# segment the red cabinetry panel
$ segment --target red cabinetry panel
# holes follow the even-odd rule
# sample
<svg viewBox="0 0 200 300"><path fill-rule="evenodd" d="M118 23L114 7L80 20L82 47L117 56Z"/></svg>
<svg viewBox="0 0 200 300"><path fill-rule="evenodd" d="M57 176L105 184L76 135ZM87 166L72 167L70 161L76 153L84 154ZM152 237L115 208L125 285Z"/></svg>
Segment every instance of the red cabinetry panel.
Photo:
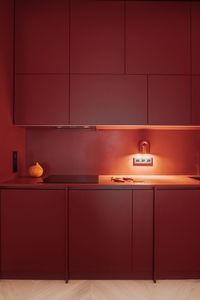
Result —
<svg viewBox="0 0 200 300"><path fill-rule="evenodd" d="M154 125L191 125L191 101L190 80L190 76L162 76L149 76L149 89L148 87L149 95L149 124Z"/></svg>
<svg viewBox="0 0 200 300"><path fill-rule="evenodd" d="M70 91L71 89L70 120L72 124L124 124L147 124L147 81L146 76L137 76L131 75L127 76L121 75L71 75L71 84Z"/></svg>
<svg viewBox="0 0 200 300"><path fill-rule="evenodd" d="M16 73L68 73L69 56L68 54L69 50L68 5L68 0L56 0L58 1L50 0L15 0L15 51Z"/></svg>
<svg viewBox="0 0 200 300"><path fill-rule="evenodd" d="M127 51L127 72L134 74L148 73L155 74L186 74L190 72L190 53L189 18L189 3L182 3L166 1L126 1L126 10L127 22L126 26L127 32L127 43L126 47Z"/></svg>
<svg viewBox="0 0 200 300"><path fill-rule="evenodd" d="M1 270L3 278L34 278L32 279L41 278L64 279L66 270L66 243L65 200L65 190L3 190L1 193Z"/></svg>
<svg viewBox="0 0 200 300"><path fill-rule="evenodd" d="M139 278L147 278L152 279L153 265L153 190L133 190L133 273Z"/></svg>
<svg viewBox="0 0 200 300"><path fill-rule="evenodd" d="M192 124L196 125L200 125L200 76L192 76Z"/></svg>
<svg viewBox="0 0 200 300"><path fill-rule="evenodd" d="M73 0L71 3L71 14L70 37L70 64L71 72L80 73L123 73L124 69L124 16L124 6L123 1L100 1L88 0L84 1L80 0Z"/></svg>
<svg viewBox="0 0 200 300"><path fill-rule="evenodd" d="M199 278L200 270L200 238L199 234L200 222L200 190L161 190L157 192L156 209L156 258L157 278Z"/></svg>
<svg viewBox="0 0 200 300"><path fill-rule="evenodd" d="M192 73L195 74L200 74L200 3L194 3L193 1L192 6L191 20L192 36Z"/></svg>
<svg viewBox="0 0 200 300"><path fill-rule="evenodd" d="M68 75L32 75L17 75L15 83L15 124L20 125L64 125L68 124L69 120L69 84Z"/></svg>
<svg viewBox="0 0 200 300"><path fill-rule="evenodd" d="M123 274L131 272L131 232L132 214L131 210L132 206L132 191L115 190L69 190L69 270L71 278L97 278L109 276L119 276Z"/></svg>

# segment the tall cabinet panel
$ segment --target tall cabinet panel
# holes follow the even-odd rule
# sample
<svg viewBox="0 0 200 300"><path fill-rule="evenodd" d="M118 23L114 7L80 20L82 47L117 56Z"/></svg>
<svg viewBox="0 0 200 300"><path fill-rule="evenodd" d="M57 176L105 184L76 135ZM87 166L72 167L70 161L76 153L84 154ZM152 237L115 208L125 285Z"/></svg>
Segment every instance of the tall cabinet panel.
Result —
<svg viewBox="0 0 200 300"><path fill-rule="evenodd" d="M126 25L127 33L126 47L127 61L127 72L131 74L141 73L160 74L184 74L190 72L190 53L189 18L189 3L182 3L166 1L126 1L126 11L127 21Z"/></svg>
<svg viewBox="0 0 200 300"><path fill-rule="evenodd" d="M71 14L70 37L70 65L72 73L123 73L124 69L124 6L123 1L114 1L110 0L106 1L84 0L73 0L71 3Z"/></svg>
<svg viewBox="0 0 200 300"><path fill-rule="evenodd" d="M15 0L15 63L16 73L64 73L68 72L68 50L69 46L68 31L68 0L28 0L30 1L22 0Z"/></svg>
<svg viewBox="0 0 200 300"><path fill-rule="evenodd" d="M195 125L200 125L200 76L196 75L195 75L193 76L192 77L192 124Z"/></svg>
<svg viewBox="0 0 200 300"><path fill-rule="evenodd" d="M65 125L69 124L69 45L69 4L68 0L31 0L27 1L23 0L16 0L15 3L15 94L15 105L14 120L16 125Z"/></svg>
<svg viewBox="0 0 200 300"><path fill-rule="evenodd" d="M197 3L193 2L192 5L192 12L191 17L192 23L191 21L192 28L191 26L192 32L192 70L193 74L199 74L200 76L200 3Z"/></svg>

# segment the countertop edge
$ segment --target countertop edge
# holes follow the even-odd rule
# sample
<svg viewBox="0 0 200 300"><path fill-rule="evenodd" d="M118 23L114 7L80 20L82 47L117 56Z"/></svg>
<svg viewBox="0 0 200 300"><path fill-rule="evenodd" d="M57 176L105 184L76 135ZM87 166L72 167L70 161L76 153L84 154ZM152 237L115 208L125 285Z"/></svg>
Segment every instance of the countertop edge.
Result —
<svg viewBox="0 0 200 300"><path fill-rule="evenodd" d="M111 182L110 179L111 175L99 175L99 183L72 183L44 183L42 178L21 177L8 181L4 182L0 182L0 189L43 189L62 190L67 189L71 190L76 189L105 189L128 190L139 189L137 190L146 189L156 189L160 190L165 189L200 189L200 181L191 178L189 178L196 175L164 175L134 176L136 180L135 182L124 183L118 182ZM145 180L143 182L137 182L137 178Z"/></svg>

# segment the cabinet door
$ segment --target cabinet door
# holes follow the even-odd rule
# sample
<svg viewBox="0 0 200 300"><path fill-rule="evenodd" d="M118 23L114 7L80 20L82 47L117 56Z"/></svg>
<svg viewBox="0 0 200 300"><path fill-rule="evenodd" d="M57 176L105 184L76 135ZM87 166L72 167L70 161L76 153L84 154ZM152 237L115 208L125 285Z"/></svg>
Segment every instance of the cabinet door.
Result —
<svg viewBox="0 0 200 300"><path fill-rule="evenodd" d="M147 73L154 74L188 74L190 71L190 37L189 16L190 12L188 3L183 3L164 1L126 1L126 20L127 39L126 48L127 72L130 74L143 74Z"/></svg>
<svg viewBox="0 0 200 300"><path fill-rule="evenodd" d="M191 125L191 101L190 80L190 76L166 76L149 76L149 100L149 124L154 125Z"/></svg>
<svg viewBox="0 0 200 300"><path fill-rule="evenodd" d="M192 76L192 124L195 125L200 125L200 76Z"/></svg>
<svg viewBox="0 0 200 300"><path fill-rule="evenodd" d="M15 82L15 124L20 125L64 125L68 124L69 120L69 95L68 91L69 85L68 75L33 75L29 74L27 75L17 75Z"/></svg>
<svg viewBox="0 0 200 300"><path fill-rule="evenodd" d="M68 0L21 0L15 0L15 53L16 73L68 73L69 52L68 21Z"/></svg>
<svg viewBox="0 0 200 300"><path fill-rule="evenodd" d="M191 21L192 21L191 25L192 35L191 34L192 41L191 39L192 47L192 73L195 74L199 74L200 76L200 3L196 3L194 2L192 4Z"/></svg>
<svg viewBox="0 0 200 300"><path fill-rule="evenodd" d="M133 273L136 278L147 279L151 279L153 270L153 190L133 190Z"/></svg>
<svg viewBox="0 0 200 300"><path fill-rule="evenodd" d="M123 1L117 1L107 0L109 1L81 0L73 0L71 3L71 14L70 37L70 68L72 73L123 73L124 69L124 10L123 12L124 6Z"/></svg>
<svg viewBox="0 0 200 300"><path fill-rule="evenodd" d="M132 191L112 190L69 190L69 270L71 278L104 278L119 277L123 274L130 273L131 269L131 245L132 195Z"/></svg>
<svg viewBox="0 0 200 300"><path fill-rule="evenodd" d="M101 124L105 125L109 124L113 125L122 124L147 124L147 83L146 76L139 76L107 75L71 75L71 85L70 89L71 93L70 114L70 120L72 124L92 124L90 125Z"/></svg>
<svg viewBox="0 0 200 300"><path fill-rule="evenodd" d="M200 223L200 190L161 190L157 192L156 209L156 258L157 278L199 278L200 274L200 237L199 233Z"/></svg>
<svg viewBox="0 0 200 300"><path fill-rule="evenodd" d="M29 279L65 279L66 273L66 252L65 206L65 190L3 190L1 193L1 270L2 278L11 278L18 279L22 278Z"/></svg>

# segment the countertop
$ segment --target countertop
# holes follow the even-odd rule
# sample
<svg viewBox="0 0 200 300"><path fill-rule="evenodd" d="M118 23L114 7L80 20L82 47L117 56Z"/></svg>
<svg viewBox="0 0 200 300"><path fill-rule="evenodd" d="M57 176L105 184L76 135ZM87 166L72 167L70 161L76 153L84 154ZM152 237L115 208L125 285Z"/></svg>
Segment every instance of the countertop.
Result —
<svg viewBox="0 0 200 300"><path fill-rule="evenodd" d="M107 189L111 188L118 189L147 189L155 187L159 188L164 188L168 187L173 188L177 187L184 188L184 187L191 188L195 187L200 188L200 181L194 179L188 178L191 176L199 176L197 175L146 175L142 176L142 175L99 175L99 184L72 184L44 183L42 178L37 178L23 177L8 181L0 183L0 188L13 188L18 189L16 188L41 189L64 189L68 187L73 189L74 188L83 189L87 188L100 189ZM124 176L132 177L137 181L135 182L117 182L111 181L111 176L125 177ZM137 182L138 180L143 180L143 182Z"/></svg>

